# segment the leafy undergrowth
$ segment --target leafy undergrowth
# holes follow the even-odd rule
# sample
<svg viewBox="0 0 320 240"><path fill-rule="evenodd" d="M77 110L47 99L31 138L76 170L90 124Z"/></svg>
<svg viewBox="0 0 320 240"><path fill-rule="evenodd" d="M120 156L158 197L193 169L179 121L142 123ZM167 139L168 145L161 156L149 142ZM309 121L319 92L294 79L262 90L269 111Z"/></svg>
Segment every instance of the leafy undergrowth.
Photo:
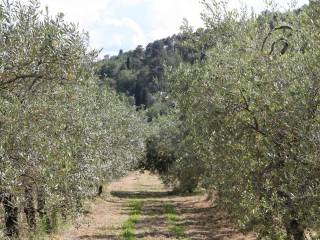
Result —
<svg viewBox="0 0 320 240"><path fill-rule="evenodd" d="M19 214L19 220L20 224L19 233L20 235L18 239L39 240L50 240L55 239L54 236L58 231L63 231L71 227L73 218L64 219L60 214L52 214L50 220L45 218L42 219L38 218L36 227L34 231L30 231L24 215L21 211ZM8 240L13 239L5 236L5 230L4 215L3 211L0 211L0 240Z"/></svg>
<svg viewBox="0 0 320 240"><path fill-rule="evenodd" d="M140 217L141 211L141 205L142 205L140 201L133 201L129 204L131 211L130 216L128 220L122 225L122 229L121 240L134 240L136 239L135 234L135 226L137 223Z"/></svg>

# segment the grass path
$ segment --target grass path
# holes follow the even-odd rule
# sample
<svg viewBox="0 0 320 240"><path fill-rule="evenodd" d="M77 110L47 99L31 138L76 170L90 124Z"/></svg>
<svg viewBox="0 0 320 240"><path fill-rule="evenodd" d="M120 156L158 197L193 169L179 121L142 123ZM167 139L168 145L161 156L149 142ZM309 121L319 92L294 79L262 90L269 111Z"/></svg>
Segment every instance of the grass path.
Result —
<svg viewBox="0 0 320 240"><path fill-rule="evenodd" d="M72 228L62 233L54 239L59 240L96 240L100 239L117 240L133 240L137 239L154 240L170 239L192 240L212 239L231 240L252 240L256 238L249 236L245 236L232 227L232 225L225 214L221 211L212 207L210 203L206 201L204 195L179 196L173 195L161 182L157 177L149 174L132 173L128 176L108 186L105 194L100 198L93 202L88 214L77 220Z"/></svg>
<svg viewBox="0 0 320 240"><path fill-rule="evenodd" d="M137 223L140 217L141 211L141 202L139 201L132 201L130 204L131 212L129 218L122 226L122 232L120 238L120 239L125 240L134 240L136 239L135 234L135 226Z"/></svg>
<svg viewBox="0 0 320 240"><path fill-rule="evenodd" d="M175 209L171 204L168 203L164 205L165 212L167 217L167 222L170 232L174 234L176 238L186 240L190 240L184 236L186 236L184 227L180 226L179 221L179 217Z"/></svg>

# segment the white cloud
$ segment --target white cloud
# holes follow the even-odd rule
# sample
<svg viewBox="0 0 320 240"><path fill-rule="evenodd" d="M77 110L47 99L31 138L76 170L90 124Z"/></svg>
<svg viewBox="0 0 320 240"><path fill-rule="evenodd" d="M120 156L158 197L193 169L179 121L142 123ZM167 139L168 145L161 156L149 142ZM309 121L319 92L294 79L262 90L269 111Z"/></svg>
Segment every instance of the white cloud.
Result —
<svg viewBox="0 0 320 240"><path fill-rule="evenodd" d="M187 18L192 25L199 27L202 23L200 18L201 6L198 0L162 0L160 1L154 0L152 6L151 12L153 17L150 21L153 21L155 27L149 35L151 39L155 39L167 36L178 32L179 28L182 24L183 18Z"/></svg>
<svg viewBox="0 0 320 240"><path fill-rule="evenodd" d="M54 14L61 12L65 13L67 21L79 23L80 27L90 32L91 40L91 45L95 48L104 48L104 53L116 53L121 48L125 50L134 48L139 44L143 45L156 39L163 38L178 32L183 19L186 17L193 26L198 27L202 25L200 15L202 7L198 0L89 0L39 0L43 6L48 5L50 13ZM240 0L259 11L263 9L265 0ZM239 0L230 0L230 5L235 8L240 7ZM298 0L299 3L307 3L309 0ZM277 0L277 2L288 2L291 0Z"/></svg>
<svg viewBox="0 0 320 240"><path fill-rule="evenodd" d="M78 22L84 25L87 25L93 22L98 20L103 12L110 4L110 0L81 0L39 0L44 5L49 6L49 10L55 14L58 12L62 12L65 13L67 19L74 22Z"/></svg>
<svg viewBox="0 0 320 240"><path fill-rule="evenodd" d="M117 3L118 4L128 6L138 5L149 1L150 0L118 0Z"/></svg>
<svg viewBox="0 0 320 240"><path fill-rule="evenodd" d="M93 26L97 35L100 35L100 39L98 41L96 45L105 44L104 46L109 47L116 46L114 47L120 48L128 44L134 46L141 44L146 44L146 38L144 33L138 23L133 20L129 18L104 18L97 24ZM96 37L95 35L91 37ZM101 42L101 40L106 42Z"/></svg>
<svg viewBox="0 0 320 240"><path fill-rule="evenodd" d="M116 33L111 36L111 40L114 44L115 45L119 46L117 47L121 47L121 46L123 43L123 36L119 34Z"/></svg>

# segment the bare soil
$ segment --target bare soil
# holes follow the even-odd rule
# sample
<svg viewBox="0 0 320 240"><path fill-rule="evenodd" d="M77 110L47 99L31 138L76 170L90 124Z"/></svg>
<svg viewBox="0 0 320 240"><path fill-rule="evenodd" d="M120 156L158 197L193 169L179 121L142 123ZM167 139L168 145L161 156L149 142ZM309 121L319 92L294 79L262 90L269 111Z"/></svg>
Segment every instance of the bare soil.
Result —
<svg viewBox="0 0 320 240"><path fill-rule="evenodd" d="M135 172L124 178L107 186L104 195L93 202L88 214L82 217L75 222L74 226L52 239L63 240L79 240L83 239L90 240L104 239L115 240L121 239L122 224L128 219L130 214L129 203L135 200L142 202L141 216L135 227L135 235L136 239L156 240L169 239L177 239L174 233L170 231L164 208L165 204L169 204L173 206L177 212L178 220L177 224L184 229L185 235L183 239L204 240L247 240L255 240L254 234L246 236L241 233L233 226L224 212L216 208L211 202L206 200L205 194L197 194L186 196L179 196L175 195L167 188L162 183L157 177L148 173L143 174Z"/></svg>

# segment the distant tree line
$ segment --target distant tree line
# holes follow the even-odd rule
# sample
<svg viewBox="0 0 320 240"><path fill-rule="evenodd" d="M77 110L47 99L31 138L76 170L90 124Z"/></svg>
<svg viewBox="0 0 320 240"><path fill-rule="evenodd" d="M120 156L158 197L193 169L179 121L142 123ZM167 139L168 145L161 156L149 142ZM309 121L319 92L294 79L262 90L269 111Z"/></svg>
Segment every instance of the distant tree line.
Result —
<svg viewBox="0 0 320 240"><path fill-rule="evenodd" d="M118 92L129 96L130 102L134 105L140 108L147 109L147 115L151 121L156 116L167 114L169 109L175 104L167 98L168 84L166 78L166 71L170 68L176 68L181 62L193 64L199 59L204 59L206 50L211 46L208 42L203 45L197 46L203 42L199 40L207 37L205 29L199 29L194 32L185 20L184 25L188 26L188 30L181 34L176 35L150 43L145 48L140 45L134 50L126 52L120 50L117 56L107 57L103 60L97 63L97 73L102 81L107 83ZM188 39L194 42L186 44Z"/></svg>

